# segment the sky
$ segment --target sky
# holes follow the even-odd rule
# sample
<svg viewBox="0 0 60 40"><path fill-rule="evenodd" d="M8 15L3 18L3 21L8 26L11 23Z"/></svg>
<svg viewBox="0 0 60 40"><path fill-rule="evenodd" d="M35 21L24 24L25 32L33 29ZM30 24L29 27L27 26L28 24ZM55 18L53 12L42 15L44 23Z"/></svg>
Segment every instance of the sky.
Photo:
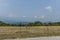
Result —
<svg viewBox="0 0 60 40"><path fill-rule="evenodd" d="M2 21L7 20L12 20L15 21L13 20L20 21L37 21L37 20L46 22L49 21L60 21L60 0L0 0L0 20L4 20Z"/></svg>

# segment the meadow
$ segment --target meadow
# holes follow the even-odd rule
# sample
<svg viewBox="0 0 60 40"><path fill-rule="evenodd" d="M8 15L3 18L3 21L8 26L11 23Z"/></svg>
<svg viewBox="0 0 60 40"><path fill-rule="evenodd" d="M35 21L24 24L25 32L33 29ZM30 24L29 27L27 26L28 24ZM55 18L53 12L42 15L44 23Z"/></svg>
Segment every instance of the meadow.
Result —
<svg viewBox="0 0 60 40"><path fill-rule="evenodd" d="M22 38L27 38L34 37L38 37L51 36L60 36L60 26L24 26L26 27L22 26L20 27L18 26L0 26L0 39L9 39Z"/></svg>

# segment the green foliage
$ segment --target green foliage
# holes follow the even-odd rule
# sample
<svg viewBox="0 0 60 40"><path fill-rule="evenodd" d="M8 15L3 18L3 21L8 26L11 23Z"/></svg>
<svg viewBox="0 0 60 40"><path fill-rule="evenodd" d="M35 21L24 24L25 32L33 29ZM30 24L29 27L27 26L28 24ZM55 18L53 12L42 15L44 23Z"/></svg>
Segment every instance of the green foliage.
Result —
<svg viewBox="0 0 60 40"><path fill-rule="evenodd" d="M35 25L33 26L41 26L42 24L43 23L39 21L35 21L33 24Z"/></svg>
<svg viewBox="0 0 60 40"><path fill-rule="evenodd" d="M60 22L55 22L43 23L39 21L31 22L25 24L19 23L21 24L11 24L0 21L0 26L60 26Z"/></svg>
<svg viewBox="0 0 60 40"><path fill-rule="evenodd" d="M29 23L25 25L29 26L33 26L35 24L31 23Z"/></svg>

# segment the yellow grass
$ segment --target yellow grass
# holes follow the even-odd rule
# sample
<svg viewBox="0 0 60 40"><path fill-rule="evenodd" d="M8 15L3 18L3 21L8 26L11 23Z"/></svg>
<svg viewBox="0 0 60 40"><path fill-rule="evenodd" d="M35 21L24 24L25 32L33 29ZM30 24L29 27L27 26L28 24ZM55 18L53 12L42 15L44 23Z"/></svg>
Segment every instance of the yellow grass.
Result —
<svg viewBox="0 0 60 40"><path fill-rule="evenodd" d="M13 26L15 27L11 26L1 26L0 29L0 39L11 38L21 38L30 37L34 37L47 36L59 36L60 34L60 26L40 26L30 27L26 26L28 27L23 27Z"/></svg>

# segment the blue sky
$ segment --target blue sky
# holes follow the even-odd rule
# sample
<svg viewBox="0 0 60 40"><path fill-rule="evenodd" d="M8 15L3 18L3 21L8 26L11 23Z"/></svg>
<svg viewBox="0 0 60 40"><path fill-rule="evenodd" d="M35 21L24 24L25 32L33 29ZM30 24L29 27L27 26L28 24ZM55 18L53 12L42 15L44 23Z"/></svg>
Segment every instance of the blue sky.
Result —
<svg viewBox="0 0 60 40"><path fill-rule="evenodd" d="M0 0L0 17L1 19L0 20L6 20L4 19L8 20L12 20L21 21L19 20L26 21L34 21L38 20L45 21L60 21L60 0Z"/></svg>

